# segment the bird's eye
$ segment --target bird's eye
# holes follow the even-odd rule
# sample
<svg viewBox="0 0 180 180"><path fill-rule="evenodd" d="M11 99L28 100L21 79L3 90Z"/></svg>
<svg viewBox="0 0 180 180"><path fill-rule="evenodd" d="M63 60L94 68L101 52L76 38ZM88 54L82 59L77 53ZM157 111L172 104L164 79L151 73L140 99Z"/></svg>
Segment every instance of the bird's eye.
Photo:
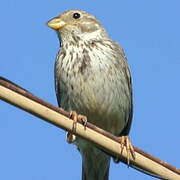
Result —
<svg viewBox="0 0 180 180"><path fill-rule="evenodd" d="M73 16L74 19L79 19L80 18L80 14L78 13L74 13Z"/></svg>

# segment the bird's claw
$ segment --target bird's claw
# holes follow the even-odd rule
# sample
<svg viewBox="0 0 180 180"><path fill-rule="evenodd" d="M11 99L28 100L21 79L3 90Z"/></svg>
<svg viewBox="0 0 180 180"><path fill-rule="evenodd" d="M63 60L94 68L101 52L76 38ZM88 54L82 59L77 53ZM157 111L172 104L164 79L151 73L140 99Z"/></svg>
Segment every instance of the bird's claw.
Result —
<svg viewBox="0 0 180 180"><path fill-rule="evenodd" d="M69 118L73 120L73 124L71 132L68 132L67 135L67 141L68 143L72 143L76 140L76 136L73 134L76 133L76 126L78 121L82 123L83 124L85 129L86 129L87 123L87 117L80 114L78 115L75 111L71 111L70 113L70 117Z"/></svg>
<svg viewBox="0 0 180 180"><path fill-rule="evenodd" d="M121 155L123 152L125 148L127 155L127 164L129 168L130 160L130 156L134 161L135 159L135 152L132 144L128 136L122 136L121 138L120 136L120 141L119 141L121 145L120 144L121 148ZM120 161L118 159L114 159L115 163L116 162Z"/></svg>
<svg viewBox="0 0 180 180"><path fill-rule="evenodd" d="M82 124L83 125L85 130L86 130L87 124L87 117L80 114L79 116L78 114L78 119Z"/></svg>
<svg viewBox="0 0 180 180"><path fill-rule="evenodd" d="M76 136L71 132L67 132L66 136L66 140L69 144L73 143L76 139Z"/></svg>

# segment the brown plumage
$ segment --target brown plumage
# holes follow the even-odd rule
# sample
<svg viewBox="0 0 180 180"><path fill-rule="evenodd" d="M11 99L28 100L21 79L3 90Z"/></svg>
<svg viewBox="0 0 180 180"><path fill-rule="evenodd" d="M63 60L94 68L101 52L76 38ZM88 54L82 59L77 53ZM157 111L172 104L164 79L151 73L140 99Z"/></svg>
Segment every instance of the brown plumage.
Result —
<svg viewBox="0 0 180 180"><path fill-rule="evenodd" d="M127 61L122 48L108 36L105 30L95 17L83 11L77 10L70 10L49 21L47 25L56 30L60 41L61 48L57 55L55 66L55 85L58 102L61 107L68 111L75 111L86 116L87 116L88 121L118 136L124 136L128 135L130 129L132 118L132 89L130 73L127 63ZM110 161L110 156L94 146L94 145L78 137L77 138L75 144L76 144L82 156L82 180L108 180Z"/></svg>

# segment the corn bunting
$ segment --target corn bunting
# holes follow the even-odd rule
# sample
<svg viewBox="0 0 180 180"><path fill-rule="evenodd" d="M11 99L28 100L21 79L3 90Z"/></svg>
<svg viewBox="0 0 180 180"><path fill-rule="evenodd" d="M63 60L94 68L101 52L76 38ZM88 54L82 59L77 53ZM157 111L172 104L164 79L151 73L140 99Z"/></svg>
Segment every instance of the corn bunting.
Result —
<svg viewBox="0 0 180 180"><path fill-rule="evenodd" d="M121 137L121 141L125 146L130 144L128 140L128 136L131 125L133 108L132 103L132 92L131 77L126 58L122 48L114 41L110 38L105 30L98 20L92 15L80 10L70 10L52 19L48 22L48 26L56 31L60 42L60 51L58 52L55 64L55 86L58 103L63 108L68 111L75 111L86 116L88 121L103 129ZM110 163L110 156L91 143L78 137L77 136L75 142L82 156L82 180L108 180ZM132 149L131 144L130 149Z"/></svg>

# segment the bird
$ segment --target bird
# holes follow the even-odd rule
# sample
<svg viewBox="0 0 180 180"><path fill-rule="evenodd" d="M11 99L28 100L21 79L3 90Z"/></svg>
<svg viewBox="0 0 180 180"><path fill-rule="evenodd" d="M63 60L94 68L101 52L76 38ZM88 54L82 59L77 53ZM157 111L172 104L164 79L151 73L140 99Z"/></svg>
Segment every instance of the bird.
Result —
<svg viewBox="0 0 180 180"><path fill-rule="evenodd" d="M84 11L74 9L76 10L68 10L57 16L49 20L47 24L50 28L56 31L59 40L60 48L57 54L54 71L55 81L55 88L58 104L61 107L66 111L73 112L84 115L89 122L121 138L121 142L133 153L133 148L128 137L132 122L133 110L132 84L131 75L127 60L124 51L120 45L111 39L104 27L96 17ZM75 143L82 156L82 180L109 180L109 174L110 162L111 156L93 144L77 136L74 143Z"/></svg>

